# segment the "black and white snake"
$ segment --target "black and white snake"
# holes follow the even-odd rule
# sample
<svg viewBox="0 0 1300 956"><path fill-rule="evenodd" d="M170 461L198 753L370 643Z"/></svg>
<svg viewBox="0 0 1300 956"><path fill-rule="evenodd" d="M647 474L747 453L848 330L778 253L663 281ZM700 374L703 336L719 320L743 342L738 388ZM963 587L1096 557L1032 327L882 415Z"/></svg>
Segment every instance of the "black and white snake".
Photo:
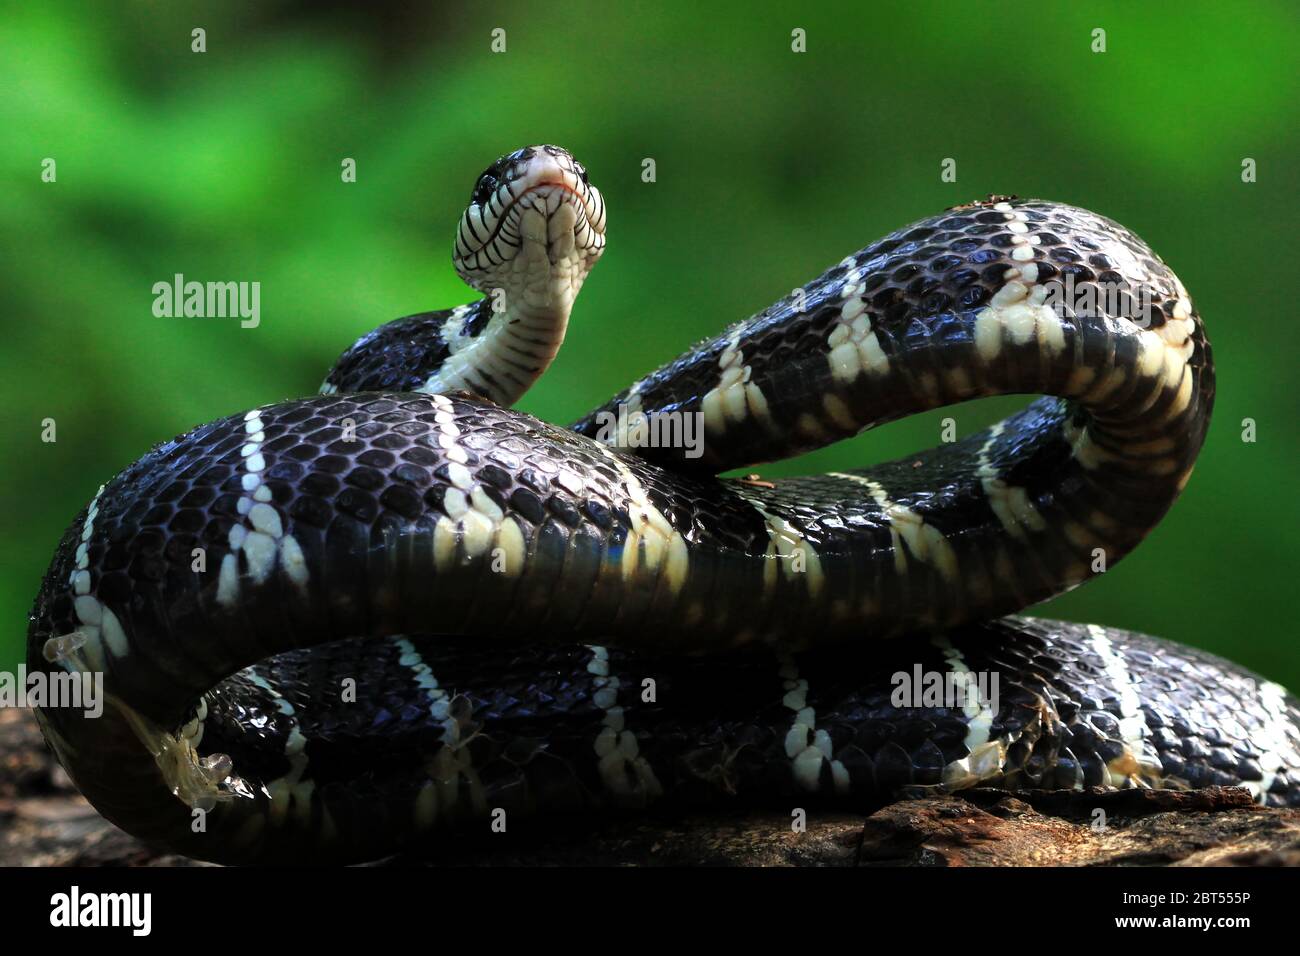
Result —
<svg viewBox="0 0 1300 956"><path fill-rule="evenodd" d="M62 539L31 613L27 659L32 670L103 672L110 703L98 720L68 707L40 711L46 738L89 801L124 829L194 856L220 861L353 860L386 855L444 827L476 828L510 814L726 801L873 807L909 788L1026 788L1246 786L1267 805L1300 805L1300 709L1282 688L1199 651L1125 631L1004 616L1078 584L1131 551L1178 497L1205 435L1215 389L1209 342L1183 284L1136 235L1108 219L1059 203L993 197L916 222L853 254L790 296L646 377L568 430L508 409L546 366L562 341L573 299L605 245L605 201L567 151L545 145L506 155L479 178L456 238L455 267L483 300L395 321L360 339L339 361L317 397L280 402L205 425L155 448L101 488ZM1002 392L1048 395L990 429L903 460L857 471L769 481L712 477L728 469L787 456L917 411ZM908 684L943 687L949 696L898 696Z"/></svg>

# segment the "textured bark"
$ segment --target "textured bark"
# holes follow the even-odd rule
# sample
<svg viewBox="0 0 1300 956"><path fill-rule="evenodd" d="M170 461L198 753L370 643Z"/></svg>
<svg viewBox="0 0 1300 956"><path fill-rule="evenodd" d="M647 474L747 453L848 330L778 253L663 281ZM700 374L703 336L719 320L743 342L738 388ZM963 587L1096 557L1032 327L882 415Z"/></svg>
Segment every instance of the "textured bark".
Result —
<svg viewBox="0 0 1300 956"><path fill-rule="evenodd" d="M789 813L768 811L612 820L595 827L532 825L506 842L499 836L448 841L431 861L446 865L574 865L965 866L1300 865L1300 810L1267 810L1256 807L1243 789L1218 788L1191 792L1051 792L1013 797L993 790L972 790L959 796L921 797L898 802L864 818L861 814L810 812L805 833L793 833ZM183 857L157 852L107 823L79 796L47 750L31 712L0 709L0 865L198 865ZM401 858L389 864L430 863Z"/></svg>

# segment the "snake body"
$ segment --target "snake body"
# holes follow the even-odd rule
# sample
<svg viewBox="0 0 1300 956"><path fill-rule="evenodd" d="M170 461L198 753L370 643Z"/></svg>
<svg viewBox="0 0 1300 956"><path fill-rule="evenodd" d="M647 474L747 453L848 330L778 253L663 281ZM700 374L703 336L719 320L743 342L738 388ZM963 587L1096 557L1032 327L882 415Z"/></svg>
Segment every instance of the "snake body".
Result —
<svg viewBox="0 0 1300 956"><path fill-rule="evenodd" d="M605 201L567 151L548 145L506 155L481 176L458 230L454 261L482 301L390 322L345 351L316 397L275 403L202 426L155 448L101 488L61 541L31 613L27 658L32 671L103 673L109 704L97 720L69 707L38 712L48 741L90 802L124 829L196 857L230 862L374 859L444 830L539 814L714 801L870 808L912 789L1246 786L1265 805L1300 805L1300 708L1283 689L1228 662L1174 643L1103 627L1006 616L1112 567L1161 519L1188 479L1214 403L1213 361L1202 323L1182 283L1136 235L1100 215L1058 203L993 197L916 222L855 253L767 310L699 344L565 430L508 408L555 356L579 287L605 247ZM856 471L777 480L714 478L718 472L791 455L920 410L1006 392L1047 395L989 429L902 460ZM699 424L702 443L642 441L658 425ZM956 698L921 694L933 674Z"/></svg>

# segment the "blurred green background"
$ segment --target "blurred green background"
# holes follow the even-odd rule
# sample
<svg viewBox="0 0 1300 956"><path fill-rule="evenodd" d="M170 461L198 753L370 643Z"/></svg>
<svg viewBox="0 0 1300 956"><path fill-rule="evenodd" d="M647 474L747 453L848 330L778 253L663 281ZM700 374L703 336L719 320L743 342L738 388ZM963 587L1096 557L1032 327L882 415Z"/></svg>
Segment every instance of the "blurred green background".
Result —
<svg viewBox="0 0 1300 956"><path fill-rule="evenodd" d="M1295 598L1297 420L1295 395L1296 15L1293 5L1182 4L1160 8L911 3L837 11L743 5L467 4L197 4L34 5L6 12L0 43L4 309L0 502L0 668L20 659L27 611L60 534L99 485L158 441L218 416L315 390L336 356L360 334L390 318L469 300L449 262L454 225L478 173L500 153L538 141L566 145L587 165L609 201L609 249L580 298L565 351L520 407L555 422L569 421L695 341L766 305L888 230L992 191L1053 198L1093 208L1134 228L1180 273L1208 322L1218 363L1219 397L1209 441L1185 496L1145 545L1111 572L1036 612L1136 629L1206 647L1300 690ZM919 416L764 472L776 474L867 464L936 443L943 413L966 435L1022 401L1005 399ZM190 279L261 281L261 326L243 330L236 319L154 318L151 286L180 272ZM42 419L56 419L57 443L41 442ZM190 52L193 28L206 29L206 53ZM1257 161L1258 182L1242 183L1242 159ZM941 182L940 163L957 160L957 183ZM1259 441L1242 443L1242 419L1255 419ZM807 53L791 52L793 28L806 30ZM341 161L356 159L357 182L341 182ZM657 182L641 182L643 158L657 161ZM57 182L40 181L44 158L56 159ZM506 30L506 53L491 52L492 29ZM1091 52L1095 28L1106 30L1106 53Z"/></svg>

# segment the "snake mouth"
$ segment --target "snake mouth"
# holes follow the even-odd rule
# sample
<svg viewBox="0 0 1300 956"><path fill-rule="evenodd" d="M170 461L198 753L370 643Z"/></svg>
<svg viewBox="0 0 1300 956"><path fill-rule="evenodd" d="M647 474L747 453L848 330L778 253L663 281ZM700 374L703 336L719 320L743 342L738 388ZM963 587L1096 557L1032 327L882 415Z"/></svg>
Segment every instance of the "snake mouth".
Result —
<svg viewBox="0 0 1300 956"><path fill-rule="evenodd" d="M527 188L509 203L494 233L494 239L508 223L518 222L522 238L552 244L547 233L531 235L523 221L528 210L536 210L547 223L561 214L561 209L567 206L573 215L572 230L575 244L579 249L599 246L598 239L603 238L603 233L597 232L592 220L593 210L586 197L563 177L545 179Z"/></svg>
<svg viewBox="0 0 1300 956"><path fill-rule="evenodd" d="M458 272L472 286L490 280L528 244L542 245L552 266L559 260L578 261L588 270L602 252L605 244L605 206L603 196L589 181L584 167L558 146L529 147L501 158L481 175L459 224L453 257Z"/></svg>

